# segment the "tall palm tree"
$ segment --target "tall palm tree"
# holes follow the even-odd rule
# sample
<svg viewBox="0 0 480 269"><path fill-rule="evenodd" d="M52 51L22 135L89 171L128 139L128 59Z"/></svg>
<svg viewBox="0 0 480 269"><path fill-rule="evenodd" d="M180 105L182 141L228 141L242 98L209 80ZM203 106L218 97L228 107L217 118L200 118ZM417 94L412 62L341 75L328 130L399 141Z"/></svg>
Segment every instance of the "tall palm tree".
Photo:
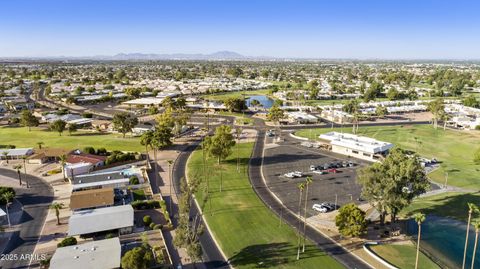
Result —
<svg viewBox="0 0 480 269"><path fill-rule="evenodd" d="M149 156L148 149L149 145L151 148L152 144L153 136L153 131L149 130L141 135L140 142L141 145L145 146L145 148L147 159L147 163L149 160Z"/></svg>
<svg viewBox="0 0 480 269"><path fill-rule="evenodd" d="M17 171L19 182L20 187L22 184L21 174L20 170L22 169L22 165L18 164L19 165L16 165L12 168L14 169Z"/></svg>
<svg viewBox="0 0 480 269"><path fill-rule="evenodd" d="M302 197L303 191L305 187L305 183L299 183L297 186L299 190L299 198L298 213L298 217L299 221L298 226L298 231L297 250L297 260L301 259L300 258L300 242L301 234L300 230L301 222L300 224L301 218L301 207Z"/></svg>
<svg viewBox="0 0 480 269"><path fill-rule="evenodd" d="M63 177L63 180L66 181L65 172L65 166L67 158L68 157L64 154L60 156L59 155L59 160L61 165L61 169Z"/></svg>
<svg viewBox="0 0 480 269"><path fill-rule="evenodd" d="M421 225L425 220L425 214L419 212L419 213L414 214L413 217L415 221L418 225L417 245L416 256L415 265L415 269L419 268L418 267L419 251L420 247L421 231Z"/></svg>
<svg viewBox="0 0 480 269"><path fill-rule="evenodd" d="M480 229L480 221L476 220L474 224L473 224L475 228L475 240L473 252L472 258L471 269L474 269L475 258L476 254L478 239L478 237Z"/></svg>
<svg viewBox="0 0 480 269"><path fill-rule="evenodd" d="M54 203L50 205L50 209L54 209L55 211L56 216L57 220L57 225L60 225L60 217L59 219L60 213L60 209L62 209L64 205L65 204L61 203L54 202Z"/></svg>
<svg viewBox="0 0 480 269"><path fill-rule="evenodd" d="M8 209L10 202L14 199L15 195L13 192L4 192L2 195L2 197L5 201L6 210L8 225L11 226L10 219L9 211Z"/></svg>
<svg viewBox="0 0 480 269"><path fill-rule="evenodd" d="M469 203L467 204L469 209L468 212L468 216L467 227L465 243L463 260L462 267L462 269L466 268L465 267L466 260L466 256L468 244L469 233L471 221L471 217L473 213L475 213L479 211L478 207L474 204L473 203Z"/></svg>
<svg viewBox="0 0 480 269"><path fill-rule="evenodd" d="M312 177L308 176L306 179L305 184L306 189L305 191L304 210L304 214L303 233L303 244L302 253L306 252L305 251L306 232L306 216L307 208L308 194L309 184L312 183Z"/></svg>
<svg viewBox="0 0 480 269"><path fill-rule="evenodd" d="M26 171L27 157L25 156L22 157L23 162L24 172L24 178L27 185L27 188L29 188L29 181L27 179L27 169Z"/></svg>

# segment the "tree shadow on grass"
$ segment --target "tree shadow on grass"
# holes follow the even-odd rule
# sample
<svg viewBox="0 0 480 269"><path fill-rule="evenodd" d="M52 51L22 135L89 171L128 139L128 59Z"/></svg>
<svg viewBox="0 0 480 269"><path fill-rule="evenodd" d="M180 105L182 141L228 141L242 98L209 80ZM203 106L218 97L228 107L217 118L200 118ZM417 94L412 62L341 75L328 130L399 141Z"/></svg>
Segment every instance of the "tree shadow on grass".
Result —
<svg viewBox="0 0 480 269"><path fill-rule="evenodd" d="M280 243L260 244L247 246L238 252L229 259L232 265L236 267L246 266L254 268L274 268L295 261L297 252L297 246L291 244L286 242L282 242ZM325 253L321 252L314 246L307 246L307 247L304 253L300 253L301 260L325 255Z"/></svg>

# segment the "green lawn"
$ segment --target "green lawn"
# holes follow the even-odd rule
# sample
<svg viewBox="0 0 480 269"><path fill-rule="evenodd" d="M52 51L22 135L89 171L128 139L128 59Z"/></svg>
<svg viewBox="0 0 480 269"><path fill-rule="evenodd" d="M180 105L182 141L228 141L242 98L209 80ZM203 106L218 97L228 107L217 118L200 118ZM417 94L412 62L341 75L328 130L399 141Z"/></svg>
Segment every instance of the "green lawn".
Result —
<svg viewBox="0 0 480 269"><path fill-rule="evenodd" d="M32 147L36 148L39 141L44 142L43 147L74 149L78 148L82 149L87 146L91 146L95 148L99 148L103 147L109 150L140 151L144 150L144 147L140 145L139 138L130 138L132 137L122 138L122 134L102 134L79 131L70 136L68 132L64 132L61 137L57 132L52 132L39 128L33 128L30 132L24 127L0 127L0 144L14 144L17 148L22 147Z"/></svg>
<svg viewBox="0 0 480 269"><path fill-rule="evenodd" d="M445 181L445 176L448 172L448 184L455 186L462 187L474 190L480 190L480 181L477 179L480 171L480 166L473 163L473 155L475 150L480 147L480 132L470 131L443 130L441 127L436 130L430 125L405 125L403 126L385 126L363 127L359 127L359 134L366 136L393 143L403 148L416 151L422 156L430 158L434 157L442 163L440 168L429 174L430 179L443 184ZM319 134L331 131L333 130L329 128L321 129L307 129L299 131L296 134L300 136L307 137L311 139L317 139ZM352 128L343 128L343 132L351 132ZM334 128L333 131L341 131L341 128Z"/></svg>
<svg viewBox="0 0 480 269"><path fill-rule="evenodd" d="M423 197L420 199L415 199L412 204L403 210L401 214L403 216L410 216L417 212L421 212L427 214L431 213L464 221L467 221L468 215L468 208L467 203L473 203L479 205L480 203L480 192L472 193L467 193L449 192L427 197Z"/></svg>
<svg viewBox="0 0 480 269"><path fill-rule="evenodd" d="M262 89L260 90L240 91L209 94L202 95L203 98L210 100L215 100L222 101L228 98L234 97L237 98L243 98L243 93L246 97L254 95L266 95L271 91L268 89Z"/></svg>
<svg viewBox="0 0 480 269"><path fill-rule="evenodd" d="M390 244L388 245L374 245L370 246L372 250L378 255L390 263L402 269L415 268L416 249L414 245L396 245ZM433 262L426 256L421 252L419 256L419 261L418 268L426 269L441 268Z"/></svg>
<svg viewBox="0 0 480 269"><path fill-rule="evenodd" d="M207 170L210 188L210 202L204 201L205 193L205 179L196 197L203 209L205 217L221 247L235 268L341 268L343 267L332 258L316 248L313 244L309 243L305 253L301 253L301 259L297 262L296 257L297 236L293 229L285 224L280 225L279 220L261 201L252 189L246 173L249 160L254 143L239 144L239 154L241 161L240 173L236 171L237 153L235 148L233 154L224 162L222 171L213 158L209 158ZM191 157L188 163L188 174L190 178L195 176L203 178L202 151L198 149ZM219 193L220 179L220 170L223 175L223 191Z"/></svg>

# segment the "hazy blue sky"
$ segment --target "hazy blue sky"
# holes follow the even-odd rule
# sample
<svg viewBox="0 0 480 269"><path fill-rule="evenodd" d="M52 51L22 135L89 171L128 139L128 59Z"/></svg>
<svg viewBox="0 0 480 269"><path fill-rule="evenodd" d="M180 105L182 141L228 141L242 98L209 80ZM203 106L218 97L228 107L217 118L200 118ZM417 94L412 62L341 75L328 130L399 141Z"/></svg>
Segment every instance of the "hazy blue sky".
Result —
<svg viewBox="0 0 480 269"><path fill-rule="evenodd" d="M229 50L251 56L305 57L325 58L447 58L480 59L480 1L410 0L336 0L326 1L279 0L173 1L67 0L60 1L46 0L6 0L0 2L0 56L60 56L112 55L123 52L162 53L209 53L221 50Z"/></svg>

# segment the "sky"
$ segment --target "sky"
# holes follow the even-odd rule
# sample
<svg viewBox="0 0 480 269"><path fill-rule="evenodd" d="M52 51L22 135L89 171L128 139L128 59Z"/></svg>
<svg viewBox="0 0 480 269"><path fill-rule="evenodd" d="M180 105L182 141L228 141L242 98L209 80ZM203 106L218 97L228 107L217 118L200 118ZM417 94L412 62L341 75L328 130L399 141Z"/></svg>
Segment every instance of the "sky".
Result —
<svg viewBox="0 0 480 269"><path fill-rule="evenodd" d="M225 0L221 1L197 0L186 1L146 0L125 1L121 0L0 0L0 57L90 56L99 55L114 55L118 53L210 53L227 50L250 56L261 56L303 58L409 59L480 59L480 0L319 0L315 1L299 0Z"/></svg>

